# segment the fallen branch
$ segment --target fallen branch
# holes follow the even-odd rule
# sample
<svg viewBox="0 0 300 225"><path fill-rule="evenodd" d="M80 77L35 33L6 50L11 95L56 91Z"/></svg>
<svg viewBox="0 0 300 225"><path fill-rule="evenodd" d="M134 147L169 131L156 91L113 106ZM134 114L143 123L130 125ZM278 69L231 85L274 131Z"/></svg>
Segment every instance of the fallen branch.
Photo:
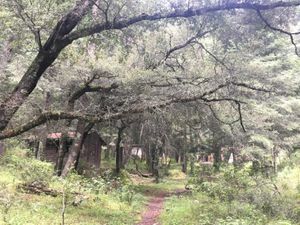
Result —
<svg viewBox="0 0 300 225"><path fill-rule="evenodd" d="M26 193L32 194L36 194L40 195L42 194L49 195L53 197L57 197L59 193L59 192L53 189L48 188L46 184L42 182L39 181L35 181L31 183L21 184L18 187L18 189Z"/></svg>
<svg viewBox="0 0 300 225"><path fill-rule="evenodd" d="M139 176L141 176L145 178L148 178L153 177L153 174L144 174L139 170L138 165L136 161L136 157L132 157L133 159L133 163L134 163L136 168L136 172L137 172Z"/></svg>

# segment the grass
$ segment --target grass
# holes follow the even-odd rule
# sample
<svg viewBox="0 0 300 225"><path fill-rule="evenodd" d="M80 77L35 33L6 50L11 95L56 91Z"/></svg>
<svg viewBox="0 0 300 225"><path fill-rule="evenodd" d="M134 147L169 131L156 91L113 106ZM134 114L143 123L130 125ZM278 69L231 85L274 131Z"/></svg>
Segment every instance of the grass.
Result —
<svg viewBox="0 0 300 225"><path fill-rule="evenodd" d="M69 176L64 180L57 177L53 176L53 165L49 163L38 161L28 155L29 151L19 149L15 149L0 160L0 224L23 225L50 225L61 224L62 197L61 193L58 197L53 197L42 195L27 194L22 192L18 189L18 185L38 180L47 183L49 187L62 193L64 189L68 197L67 198L67 206L65 214L65 224L80 225L91 225L95 224L112 225L128 225L136 224L141 218L141 213L147 200L149 195L153 195L163 192L170 192L183 189L186 182L186 176L180 171L180 165L172 165L169 171L169 175L167 179L161 179L161 183L156 184L152 178L147 179L132 175L129 181L126 174L121 177L126 177L126 181L124 186L116 188L113 180L104 181L103 179L93 178L84 178L74 173ZM73 206L72 203L76 197L73 193L80 193L85 197L82 203L78 206ZM113 168L113 160L103 162L102 167L109 169ZM140 165L143 170L145 165Z"/></svg>
<svg viewBox="0 0 300 225"><path fill-rule="evenodd" d="M299 165L291 168L287 167L279 173L277 178L273 179L281 194L280 199L284 200L279 202L274 197L260 193L253 193L253 197L256 202L246 201L247 190L244 190L245 196L241 195L241 198L237 197L230 201L220 198L226 196L229 189L226 185L222 186L222 179L224 183L224 174L221 176L216 176L215 180L205 183L211 183L211 186L206 186L210 189L206 191L200 189L193 192L191 196L170 197L166 200L164 210L160 218L161 225L178 225L182 224L189 225L260 225L285 225L300 224L297 217L300 213L298 204L300 199L299 179L300 171ZM264 202L268 205L272 202L270 206L285 210L277 212L275 216L264 212ZM251 178L245 177L244 173L238 173L236 177L232 177L229 186L233 185L238 177L240 184L247 184L244 182ZM210 196L211 191L215 194L219 193L222 197ZM236 188L233 196L239 196ZM195 188L200 184L194 183ZM257 204L257 201L261 201L261 205ZM222 187L216 190L214 187Z"/></svg>
<svg viewBox="0 0 300 225"><path fill-rule="evenodd" d="M159 179L159 183L156 183L154 178L149 178L147 179L138 177L138 175L135 180L134 178L135 189L137 192L145 194L152 194L164 192L165 193L173 192L177 190L184 190L185 186L187 182L187 176L183 173L182 173L180 169L180 165L174 163L168 171L168 176Z"/></svg>
<svg viewBox="0 0 300 225"><path fill-rule="evenodd" d="M177 180L165 179L167 180L163 180L159 183L156 183L152 180L148 182L150 183L136 184L135 187L135 191L144 195L154 195L160 193L168 193L173 192L177 190L184 190L185 184L184 186L185 180Z"/></svg>
<svg viewBox="0 0 300 225"><path fill-rule="evenodd" d="M89 180L73 174L64 181L52 175L53 171L53 165L48 163L38 161L32 158L27 156L28 152L20 149L13 151L0 160L0 224L23 225L50 225L61 224L62 196L52 197L44 195L36 195L23 193L17 188L19 184L36 180L41 180L49 184L49 187L61 192L65 189L67 194L67 206L65 216L65 224L76 225L105 225L131 225L140 220L140 213L146 200L144 196L132 192L129 185L115 189L108 188L110 184L100 180ZM75 198L74 192L80 192L85 198L79 206L74 206L71 204Z"/></svg>
<svg viewBox="0 0 300 225"><path fill-rule="evenodd" d="M289 221L270 219L261 212L249 204L241 202L233 202L229 204L209 197L202 193L195 193L191 196L179 197L171 197L166 201L163 213L160 218L161 225L179 225L183 224L188 225L292 225L293 223Z"/></svg>
<svg viewBox="0 0 300 225"><path fill-rule="evenodd" d="M65 224L72 224L85 225L96 224L134 224L137 220L138 211L133 211L128 205L121 203L116 199L109 198L109 201L104 197L96 201L87 201L77 207L69 206L67 209L65 217L66 217ZM61 198L56 198L44 196L23 196L18 196L17 205L14 205L7 216L9 224L21 225L26 224L40 224L47 225L60 224Z"/></svg>
<svg viewBox="0 0 300 225"><path fill-rule="evenodd" d="M278 174L277 181L278 182L280 191L286 195L296 197L300 202L300 167L286 167Z"/></svg>
<svg viewBox="0 0 300 225"><path fill-rule="evenodd" d="M117 185L120 180L104 180L100 178L85 178L73 173L64 180L53 176L53 164L38 161L27 155L28 151L16 149L0 160L0 224L23 225L55 225L61 224L62 196L54 197L43 195L36 195L23 193L18 188L18 184L40 180L47 183L49 187L60 192L65 190L67 197L67 206L65 216L65 224L76 225L132 225L141 220L141 211L145 209L144 205L150 196L165 192L173 192L177 190L183 190L187 181L186 175L180 171L180 165L172 164L168 172L168 177L162 178L159 183L155 183L153 178L144 179L136 175L131 175L129 180L126 172L121 176L122 186ZM190 195L184 196L173 196L166 199L165 206L160 218L161 225L249 225L293 225L296 224L281 218L271 217L265 214L249 202L234 200L230 202L222 201L203 192L194 192ZM300 182L300 167L287 168L280 172L276 180L278 188L284 197L289 201L300 202L299 186ZM78 206L73 206L72 203L76 197L75 193L81 193L84 199ZM108 167L112 166L113 162L106 162Z"/></svg>

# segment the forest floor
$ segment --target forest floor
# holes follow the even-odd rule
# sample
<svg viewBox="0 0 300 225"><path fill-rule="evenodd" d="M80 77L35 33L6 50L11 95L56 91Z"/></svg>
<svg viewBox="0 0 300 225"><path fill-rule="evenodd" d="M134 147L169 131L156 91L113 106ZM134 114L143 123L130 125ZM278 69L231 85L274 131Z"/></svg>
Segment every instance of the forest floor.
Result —
<svg viewBox="0 0 300 225"><path fill-rule="evenodd" d="M170 197L175 196L180 196L189 192L185 190L186 176L181 176L177 179L173 178L165 180L163 180L159 183L155 183L153 179L139 177L139 176L130 177L133 181L137 191L148 198L148 201L143 212L142 211L141 220L137 225L162 225L159 221L160 216L164 208L164 204L166 200Z"/></svg>
<svg viewBox="0 0 300 225"><path fill-rule="evenodd" d="M163 208L164 201L167 194L165 193L160 193L158 196L157 194L151 198L147 205L147 209L146 210L142 215L142 219L140 223L137 224L140 225L158 225L158 219L160 215Z"/></svg>
<svg viewBox="0 0 300 225"><path fill-rule="evenodd" d="M57 177L53 176L53 165L49 163L38 161L29 156L26 150L20 149L12 150L12 151L0 160L0 225L4 224L19 225L30 225L34 224L49 225L62 224L62 217L67 225L105 225L164 224L161 218L168 200L180 190L184 190L186 180L186 176L182 174L178 168L174 166L170 172L171 175L157 183L155 183L153 178L143 178L124 171L123 176L116 180L105 180L99 177L91 178L86 178L72 173L64 181ZM57 196L51 196L44 194L36 194L23 191L20 187L24 184L31 184L35 181L40 181L44 184L46 188L57 192ZM66 193L65 205L62 193ZM64 207L64 218L62 216L62 207ZM120 181L125 182L120 186Z"/></svg>
<svg viewBox="0 0 300 225"><path fill-rule="evenodd" d="M166 192L154 193L154 194L150 199L147 205L147 208L142 215L142 221L137 225L160 225L159 221L158 220L161 214L164 207L165 198L175 196L180 196L185 195L189 193L189 191L184 189L181 189L170 192Z"/></svg>
<svg viewBox="0 0 300 225"><path fill-rule="evenodd" d="M157 184L153 178L144 178L126 171L117 180L111 179L106 180L100 177L87 178L72 173L64 180L53 176L53 165L45 162L40 162L27 155L27 151L17 150L0 159L0 225L31 225L35 224L48 225L62 224L62 208L65 207L64 216L65 224L70 225L193 225L225 225L234 224L257 225L293 225L300 224L300 166L281 170L275 181L281 195L273 195L271 183L257 189L251 176L247 176L242 170L237 173L231 173L232 169L228 168L218 175L214 181L202 183L202 186L191 183L191 177L188 177L180 171L180 165L173 164L165 177ZM39 180L45 182L48 188L57 191L57 196L51 196L44 194L39 195L25 192L19 186ZM267 204L274 210L276 216L271 215L262 210L260 206ZM254 195L256 202L245 202L245 196ZM248 181L252 182L243 189L236 189L235 183L246 185ZM216 196L233 196L234 200L229 202ZM186 191L184 186L188 183L194 190L190 192ZM266 183L266 178L255 177L256 181ZM67 197L64 204L63 192ZM229 174L231 179L226 180ZM237 198L242 195L242 199Z"/></svg>

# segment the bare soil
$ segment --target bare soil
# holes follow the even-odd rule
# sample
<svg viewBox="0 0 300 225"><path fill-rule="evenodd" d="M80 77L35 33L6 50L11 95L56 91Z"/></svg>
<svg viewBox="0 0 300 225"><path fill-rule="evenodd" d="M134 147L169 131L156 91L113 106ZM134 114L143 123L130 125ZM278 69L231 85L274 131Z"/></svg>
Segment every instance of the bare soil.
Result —
<svg viewBox="0 0 300 225"><path fill-rule="evenodd" d="M189 193L189 191L185 190L178 190L173 192L167 193L162 193L164 192L159 193L155 193L155 195L154 196L150 198L150 200L147 205L147 208L142 215L142 221L136 225L161 225L158 220L161 212L162 212L165 198L169 196L175 195L178 196Z"/></svg>
<svg viewBox="0 0 300 225"><path fill-rule="evenodd" d="M158 219L161 212L163 208L164 200L167 195L167 193L161 193L157 195L152 197L149 202L148 202L146 211L142 214L142 221L137 225L161 225L158 223Z"/></svg>

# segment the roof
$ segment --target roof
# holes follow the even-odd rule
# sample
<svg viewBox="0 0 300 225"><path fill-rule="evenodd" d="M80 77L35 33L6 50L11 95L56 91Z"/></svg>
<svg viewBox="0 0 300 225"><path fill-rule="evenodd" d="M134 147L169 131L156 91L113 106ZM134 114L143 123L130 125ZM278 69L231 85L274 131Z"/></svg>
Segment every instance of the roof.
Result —
<svg viewBox="0 0 300 225"><path fill-rule="evenodd" d="M51 133L47 135L47 138L50 139L60 139L62 137L62 133ZM68 132L68 137L70 138L74 138L76 134L76 132Z"/></svg>
<svg viewBox="0 0 300 225"><path fill-rule="evenodd" d="M61 138L63 133L57 132L59 133L51 133L47 135L47 138L50 139L59 139ZM94 132L89 133L89 135L93 134L97 134L97 135L102 143L103 145L107 145L105 141L102 138L97 132L93 131ZM72 131L70 132L68 132L68 138L72 138L71 139L75 138L76 134L76 132Z"/></svg>
<svg viewBox="0 0 300 225"><path fill-rule="evenodd" d="M99 139L102 144L103 145L107 146L107 144L99 134L97 131L93 131L89 133L87 137L89 137L91 135L96 135Z"/></svg>

